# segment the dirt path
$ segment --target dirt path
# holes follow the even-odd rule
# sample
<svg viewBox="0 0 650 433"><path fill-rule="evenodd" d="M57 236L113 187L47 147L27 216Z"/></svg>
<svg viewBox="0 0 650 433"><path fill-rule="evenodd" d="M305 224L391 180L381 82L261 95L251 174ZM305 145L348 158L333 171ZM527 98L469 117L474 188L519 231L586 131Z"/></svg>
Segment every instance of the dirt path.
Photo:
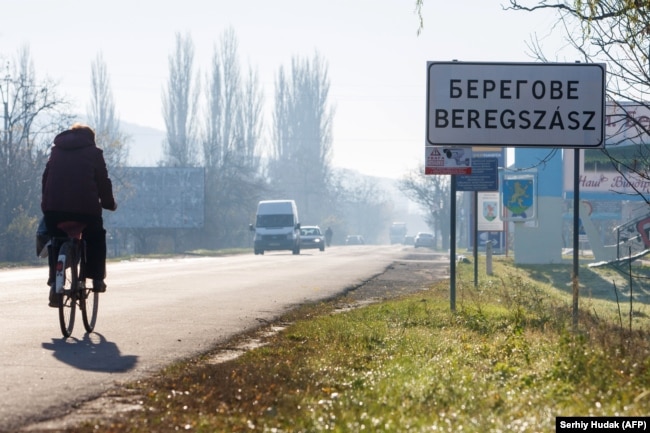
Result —
<svg viewBox="0 0 650 433"><path fill-rule="evenodd" d="M410 254L406 259L394 263L382 274L368 281L364 284L348 293L348 297L365 303L384 300L426 289L432 282L449 277L449 269L448 256L444 254L419 252Z"/></svg>

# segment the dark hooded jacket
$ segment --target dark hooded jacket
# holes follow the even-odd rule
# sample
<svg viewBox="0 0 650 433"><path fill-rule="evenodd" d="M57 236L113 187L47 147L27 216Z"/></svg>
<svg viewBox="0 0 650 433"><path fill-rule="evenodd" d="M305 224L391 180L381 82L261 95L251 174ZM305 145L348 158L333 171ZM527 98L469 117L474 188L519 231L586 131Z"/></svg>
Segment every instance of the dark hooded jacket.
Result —
<svg viewBox="0 0 650 433"><path fill-rule="evenodd" d="M43 212L66 212L97 216L101 216L103 209L115 209L115 203L112 188L102 150L97 147L94 140L94 133L88 129L81 128L68 130L57 135L54 140L54 145L42 176L42 195L41 208Z"/></svg>

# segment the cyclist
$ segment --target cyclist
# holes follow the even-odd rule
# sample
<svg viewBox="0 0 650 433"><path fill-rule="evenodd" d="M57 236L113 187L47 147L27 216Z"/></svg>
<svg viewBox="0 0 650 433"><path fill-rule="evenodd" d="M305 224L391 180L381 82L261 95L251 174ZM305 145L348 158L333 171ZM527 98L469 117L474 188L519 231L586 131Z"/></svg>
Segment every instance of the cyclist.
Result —
<svg viewBox="0 0 650 433"><path fill-rule="evenodd" d="M106 232L103 226L102 209L116 210L117 204L113 196L112 183L109 177L102 150L95 145L95 132L90 127L76 122L71 128L57 135L42 177L42 194L41 207L49 236L67 237L66 234L56 227L58 223L64 221L77 221L86 224L83 234L86 244L86 277L93 279L93 291L103 292L107 289L104 281L106 270ZM50 287L49 306L58 308L58 300L54 292L56 253L50 250L48 256L50 272L48 282Z"/></svg>

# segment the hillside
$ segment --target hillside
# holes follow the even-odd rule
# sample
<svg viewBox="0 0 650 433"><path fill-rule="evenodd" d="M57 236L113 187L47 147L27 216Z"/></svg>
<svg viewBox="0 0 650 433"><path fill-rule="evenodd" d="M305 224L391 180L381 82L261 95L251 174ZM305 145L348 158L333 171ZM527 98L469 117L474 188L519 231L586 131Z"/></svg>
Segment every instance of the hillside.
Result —
<svg viewBox="0 0 650 433"><path fill-rule="evenodd" d="M129 136L129 159L128 165L133 166L157 166L163 155L162 144L165 138L165 132L161 130L149 127L143 126L121 121L122 130Z"/></svg>

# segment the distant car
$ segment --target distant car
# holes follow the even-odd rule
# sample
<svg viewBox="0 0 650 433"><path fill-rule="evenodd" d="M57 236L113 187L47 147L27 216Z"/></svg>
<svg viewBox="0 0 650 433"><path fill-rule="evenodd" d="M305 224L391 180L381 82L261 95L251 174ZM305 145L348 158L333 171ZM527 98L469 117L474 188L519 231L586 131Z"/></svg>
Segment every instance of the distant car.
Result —
<svg viewBox="0 0 650 433"><path fill-rule="evenodd" d="M365 244L363 237L360 235L348 235L345 240L345 244L348 245L361 245Z"/></svg>
<svg viewBox="0 0 650 433"><path fill-rule="evenodd" d="M407 235L404 237L403 244L406 245L414 245L415 239L416 238L412 235Z"/></svg>
<svg viewBox="0 0 650 433"><path fill-rule="evenodd" d="M419 232L416 236L414 242L414 248L422 247L435 248L435 239L432 233L423 232Z"/></svg>
<svg viewBox="0 0 650 433"><path fill-rule="evenodd" d="M319 249L321 252L325 250L325 239L320 227L316 226L302 226L300 229L300 240L302 249Z"/></svg>

